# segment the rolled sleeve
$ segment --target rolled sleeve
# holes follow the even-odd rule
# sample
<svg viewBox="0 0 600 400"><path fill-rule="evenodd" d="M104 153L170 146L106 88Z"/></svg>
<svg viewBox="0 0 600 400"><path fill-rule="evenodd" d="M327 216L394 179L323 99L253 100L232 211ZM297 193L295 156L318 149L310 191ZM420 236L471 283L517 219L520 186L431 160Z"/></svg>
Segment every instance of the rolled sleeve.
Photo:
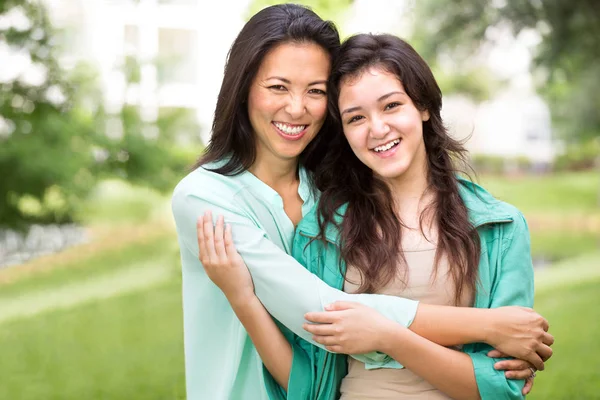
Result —
<svg viewBox="0 0 600 400"><path fill-rule="evenodd" d="M504 241L499 268L492 283L489 308L514 305L529 307L533 307L534 287L534 275L531 257L529 231L525 219L521 213L517 213L512 223L506 226L510 229ZM494 370L494 364L502 359L491 358L486 355L493 347L478 343L476 352L467 352L473 362L476 380L482 400L509 399L524 399L522 391L525 381L507 379L503 371Z"/></svg>

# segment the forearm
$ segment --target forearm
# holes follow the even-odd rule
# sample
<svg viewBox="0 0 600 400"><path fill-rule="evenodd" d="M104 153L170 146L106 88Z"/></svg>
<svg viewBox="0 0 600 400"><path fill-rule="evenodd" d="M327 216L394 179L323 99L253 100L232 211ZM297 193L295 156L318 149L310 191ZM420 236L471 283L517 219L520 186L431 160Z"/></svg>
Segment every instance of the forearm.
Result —
<svg viewBox="0 0 600 400"><path fill-rule="evenodd" d="M391 339L386 340L387 345L381 349L411 371L420 376L438 389L454 399L480 399L472 361L467 354L441 346L426 339L411 331L396 325L391 333Z"/></svg>
<svg viewBox="0 0 600 400"><path fill-rule="evenodd" d="M280 386L287 390L293 355L291 347L269 314L261 303L255 296L252 300L237 304L232 301L232 307L238 318L245 328L256 348L265 366Z"/></svg>
<svg viewBox="0 0 600 400"><path fill-rule="evenodd" d="M470 307L456 307L432 305L420 303L414 320L409 327L410 330L423 337L433 342L443 346L451 346L477 342L487 342L492 330L493 325L492 310L488 309L478 309Z"/></svg>

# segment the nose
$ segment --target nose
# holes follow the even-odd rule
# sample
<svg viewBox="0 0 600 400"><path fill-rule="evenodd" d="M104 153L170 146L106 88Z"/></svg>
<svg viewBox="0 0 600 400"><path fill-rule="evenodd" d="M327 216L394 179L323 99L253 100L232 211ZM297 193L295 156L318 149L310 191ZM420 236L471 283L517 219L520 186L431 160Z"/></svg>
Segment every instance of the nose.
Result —
<svg viewBox="0 0 600 400"><path fill-rule="evenodd" d="M297 119L303 116L306 112L306 107L305 102L302 96L291 96L285 108L285 110L292 118Z"/></svg>
<svg viewBox="0 0 600 400"><path fill-rule="evenodd" d="M370 130L370 136L375 139L383 139L390 131L390 127L383 118L373 118L371 123Z"/></svg>

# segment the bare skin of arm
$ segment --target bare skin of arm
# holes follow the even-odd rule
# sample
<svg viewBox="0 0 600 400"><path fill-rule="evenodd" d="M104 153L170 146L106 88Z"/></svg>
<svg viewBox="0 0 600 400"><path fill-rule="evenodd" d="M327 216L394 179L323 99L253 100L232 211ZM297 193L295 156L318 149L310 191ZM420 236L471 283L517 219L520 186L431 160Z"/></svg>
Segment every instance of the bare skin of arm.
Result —
<svg viewBox="0 0 600 400"><path fill-rule="evenodd" d="M326 345L329 350L344 353L348 352L360 353L374 349L387 354L449 396L455 399L480 399L472 362L468 355L459 351L450 349L430 341L382 316L374 310L361 304L344 302L339 307L352 312L351 318L347 320L345 325L332 328L330 324L336 320L337 316L331 313L318 313L328 321L323 325L306 324L305 329L316 335L315 340L322 344Z"/></svg>

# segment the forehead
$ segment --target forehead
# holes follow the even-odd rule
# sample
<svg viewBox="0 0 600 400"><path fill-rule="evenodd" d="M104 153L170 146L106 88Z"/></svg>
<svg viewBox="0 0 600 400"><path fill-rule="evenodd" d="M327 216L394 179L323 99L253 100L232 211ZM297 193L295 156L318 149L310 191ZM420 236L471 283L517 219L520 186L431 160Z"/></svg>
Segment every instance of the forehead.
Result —
<svg viewBox="0 0 600 400"><path fill-rule="evenodd" d="M311 42L295 43L297 42L287 42L282 44L277 45L266 54L261 64L257 73L257 78L264 79L273 76L283 77L291 81L313 80L327 80L330 70L330 58L328 53L320 46Z"/></svg>
<svg viewBox="0 0 600 400"><path fill-rule="evenodd" d="M382 67L374 66L365 69L356 74L349 75L343 78L340 83L339 102L362 100L369 100L373 97L377 98L381 95L387 93L392 90L400 91L404 92L404 88L402 83L398 77L393 73L389 72Z"/></svg>

